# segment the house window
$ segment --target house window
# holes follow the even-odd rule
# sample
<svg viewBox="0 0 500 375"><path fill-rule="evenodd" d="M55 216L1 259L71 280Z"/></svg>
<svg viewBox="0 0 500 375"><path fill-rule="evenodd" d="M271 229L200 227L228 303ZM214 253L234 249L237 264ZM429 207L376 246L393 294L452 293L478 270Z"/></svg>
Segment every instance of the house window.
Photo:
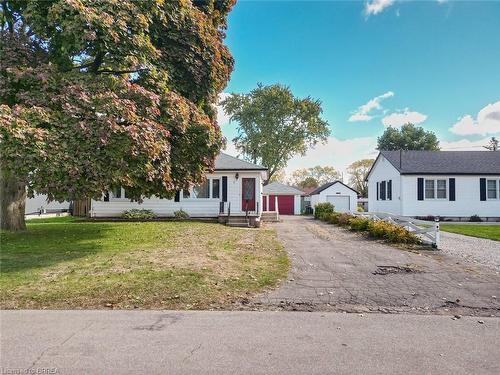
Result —
<svg viewBox="0 0 500 375"><path fill-rule="evenodd" d="M218 179L212 179L212 198L216 198L216 199L220 198L220 180Z"/></svg>
<svg viewBox="0 0 500 375"><path fill-rule="evenodd" d="M498 197L497 184L497 180L487 180L487 198L490 199L497 199Z"/></svg>
<svg viewBox="0 0 500 375"><path fill-rule="evenodd" d="M436 195L438 199L446 199L447 197L446 191L447 189L446 185L446 180L437 180L437 193Z"/></svg>
<svg viewBox="0 0 500 375"><path fill-rule="evenodd" d="M425 179L425 199L447 199L447 179Z"/></svg>
<svg viewBox="0 0 500 375"><path fill-rule="evenodd" d="M119 187L112 190L112 198L121 198L122 196L122 191L121 187Z"/></svg>
<svg viewBox="0 0 500 375"><path fill-rule="evenodd" d="M209 180L206 180L206 181L199 185L193 187L191 197L199 199L204 198L210 198L210 189Z"/></svg>
<svg viewBox="0 0 500 375"><path fill-rule="evenodd" d="M189 199L191 195L189 190L183 190L183 199Z"/></svg>
<svg viewBox="0 0 500 375"><path fill-rule="evenodd" d="M385 200L386 198L386 181L382 181L380 185L380 198L381 200Z"/></svg>
<svg viewBox="0 0 500 375"><path fill-rule="evenodd" d="M435 198L435 194L434 189L435 181L433 180L427 180L426 178L425 183L425 199L433 199Z"/></svg>

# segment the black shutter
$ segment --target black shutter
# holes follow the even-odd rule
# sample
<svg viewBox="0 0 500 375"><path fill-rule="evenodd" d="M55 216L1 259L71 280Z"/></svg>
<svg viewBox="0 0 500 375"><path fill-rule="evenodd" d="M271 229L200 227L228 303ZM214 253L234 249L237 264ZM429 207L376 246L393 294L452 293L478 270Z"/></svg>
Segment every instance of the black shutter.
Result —
<svg viewBox="0 0 500 375"><path fill-rule="evenodd" d="M180 200L180 191L176 191L174 200L175 202L179 202Z"/></svg>
<svg viewBox="0 0 500 375"><path fill-rule="evenodd" d="M422 178L418 178L417 181L417 199L421 201L424 200L424 179Z"/></svg>
<svg viewBox="0 0 500 375"><path fill-rule="evenodd" d="M386 181L382 181L381 183L380 190L381 199L384 200L386 200Z"/></svg>
<svg viewBox="0 0 500 375"><path fill-rule="evenodd" d="M449 199L450 201L454 201L456 200L455 189L455 178L450 178L449 181Z"/></svg>
<svg viewBox="0 0 500 375"><path fill-rule="evenodd" d="M482 201L486 201L486 178L480 178L480 200Z"/></svg>
<svg viewBox="0 0 500 375"><path fill-rule="evenodd" d="M387 183L387 198L388 200L392 200L392 180L389 180Z"/></svg>
<svg viewBox="0 0 500 375"><path fill-rule="evenodd" d="M222 200L223 202L227 202L227 176L223 176L222 179Z"/></svg>
<svg viewBox="0 0 500 375"><path fill-rule="evenodd" d="M109 202L109 197L110 199L109 192L110 191L107 191L104 195L104 202Z"/></svg>
<svg viewBox="0 0 500 375"><path fill-rule="evenodd" d="M377 198L375 199L379 200L379 182L377 182L376 185L376 192Z"/></svg>

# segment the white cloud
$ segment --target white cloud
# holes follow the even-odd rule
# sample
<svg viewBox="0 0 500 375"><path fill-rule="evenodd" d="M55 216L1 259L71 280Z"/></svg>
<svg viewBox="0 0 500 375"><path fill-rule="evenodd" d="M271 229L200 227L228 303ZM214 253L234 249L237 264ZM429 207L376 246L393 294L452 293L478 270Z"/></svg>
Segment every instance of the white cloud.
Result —
<svg viewBox="0 0 500 375"><path fill-rule="evenodd" d="M386 116L382 120L382 124L386 127L393 126L391 127L399 128L407 123L411 123L416 125L422 123L427 119L427 115L418 112L412 111L411 112L407 107L404 111L400 112L394 112Z"/></svg>
<svg viewBox="0 0 500 375"><path fill-rule="evenodd" d="M219 105L221 104L217 105L217 121L219 126L221 127L230 123L230 116L227 115L221 105ZM219 103L223 100L230 96L230 93L226 93L224 92L219 95Z"/></svg>
<svg viewBox="0 0 500 375"><path fill-rule="evenodd" d="M364 12L366 16L375 15L380 13L385 9L390 6L394 4L395 0L371 0L366 2L365 3L365 7Z"/></svg>
<svg viewBox="0 0 500 375"><path fill-rule="evenodd" d="M457 141L440 141L440 146L441 150L446 151L474 151L485 150L483 146L488 145L491 137L487 137L476 141L471 141L467 139L461 139Z"/></svg>
<svg viewBox="0 0 500 375"><path fill-rule="evenodd" d="M361 106L355 111L351 115L348 120L350 122L367 121L371 120L374 116L369 112L373 112L375 110L382 110L381 102L386 99L394 96L394 94L391 90L385 93L374 98L370 100L365 104Z"/></svg>
<svg viewBox="0 0 500 375"><path fill-rule="evenodd" d="M476 118L469 114L459 118L458 122L448 129L453 133L460 135L483 135L500 133L500 101L495 103L489 104L480 110Z"/></svg>

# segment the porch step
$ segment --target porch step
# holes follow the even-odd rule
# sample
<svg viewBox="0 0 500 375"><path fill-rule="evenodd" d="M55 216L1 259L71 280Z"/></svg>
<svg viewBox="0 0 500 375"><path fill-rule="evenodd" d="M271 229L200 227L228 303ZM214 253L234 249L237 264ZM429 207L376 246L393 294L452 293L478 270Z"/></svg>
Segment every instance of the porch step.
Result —
<svg viewBox="0 0 500 375"><path fill-rule="evenodd" d="M229 217L227 224L228 226L237 227L249 227L249 220L245 217Z"/></svg>
<svg viewBox="0 0 500 375"><path fill-rule="evenodd" d="M274 211L270 211L266 212L262 212L261 217L261 221L266 222L278 222L279 220L279 216L278 212Z"/></svg>
<svg viewBox="0 0 500 375"><path fill-rule="evenodd" d="M232 227L239 227L246 228L250 227L249 223L245 222L246 223L240 222L229 222L225 225Z"/></svg>

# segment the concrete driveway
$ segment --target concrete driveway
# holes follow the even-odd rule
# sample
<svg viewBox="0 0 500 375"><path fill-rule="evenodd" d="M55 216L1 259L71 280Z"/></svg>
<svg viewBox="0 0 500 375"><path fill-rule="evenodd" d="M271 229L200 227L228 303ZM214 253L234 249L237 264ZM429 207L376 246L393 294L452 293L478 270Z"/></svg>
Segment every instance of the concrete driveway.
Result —
<svg viewBox="0 0 500 375"><path fill-rule="evenodd" d="M0 369L2 374L283 374L499 374L500 318L466 318L456 320L442 316L363 314L280 312L138 311L43 311L0 311L1 330Z"/></svg>
<svg viewBox="0 0 500 375"><path fill-rule="evenodd" d="M363 312L367 311L478 315L483 316L500 316L500 276L498 271L478 265L464 263L463 259L440 251L424 250L408 251L368 239L361 235L307 217L283 216L281 223L271 224L277 231L292 259L292 269L286 282L279 288L258 297L250 304L250 308L269 309Z"/></svg>

